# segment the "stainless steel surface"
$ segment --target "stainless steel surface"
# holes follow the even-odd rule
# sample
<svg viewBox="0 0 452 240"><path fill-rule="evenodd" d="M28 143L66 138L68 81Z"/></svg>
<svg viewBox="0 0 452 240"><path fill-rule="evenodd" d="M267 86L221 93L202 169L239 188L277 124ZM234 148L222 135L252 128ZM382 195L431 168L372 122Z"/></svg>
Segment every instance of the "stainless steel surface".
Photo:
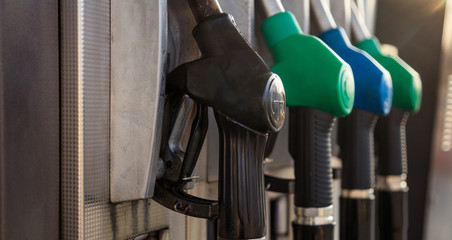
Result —
<svg viewBox="0 0 452 240"><path fill-rule="evenodd" d="M110 194L112 202L121 202L152 197L155 183L160 147L161 126L164 98L164 68L167 50L167 11L166 4L161 1L150 1L134 0L130 1L112 0L111 5L111 93L110 138L111 150Z"/></svg>
<svg viewBox="0 0 452 240"><path fill-rule="evenodd" d="M331 206L320 208L309 208L295 207L296 223L303 225L317 226L322 225L330 224L334 223L333 214L333 207L331 204Z"/></svg>
<svg viewBox="0 0 452 240"><path fill-rule="evenodd" d="M364 18L354 2L352 2L351 5L351 19L352 29L357 41L359 42L372 37L364 21Z"/></svg>
<svg viewBox="0 0 452 240"><path fill-rule="evenodd" d="M324 32L337 27L336 23L325 0L311 0L311 6L316 16L317 21L319 25L321 32Z"/></svg>
<svg viewBox="0 0 452 240"><path fill-rule="evenodd" d="M351 10L350 6L352 1L354 0L333 0L331 1L330 2L330 10L337 25L343 28L347 34L349 37L351 33Z"/></svg>
<svg viewBox="0 0 452 240"><path fill-rule="evenodd" d="M281 12L284 12L285 10L281 2L281 0L257 0L256 3L256 9L260 12L263 17L267 18Z"/></svg>
<svg viewBox="0 0 452 240"><path fill-rule="evenodd" d="M341 192L341 197L345 198L362 199L375 199L374 190L375 189L342 189Z"/></svg>
<svg viewBox="0 0 452 240"><path fill-rule="evenodd" d="M110 80L111 66L110 1L73 1L65 0L60 2L61 60L61 189L61 239L124 239L168 226L169 212L151 200L132 201L115 204L110 203L110 161ZM148 6L154 6L167 3L165 1L141 1ZM137 11L146 11L146 8L138 8Z"/></svg>
<svg viewBox="0 0 452 240"><path fill-rule="evenodd" d="M386 191L394 192L405 191L403 192L408 191L408 188L406 180L406 174L401 174L403 175L394 175L384 176L378 175L377 178L377 184L376 188L379 190Z"/></svg>
<svg viewBox="0 0 452 240"><path fill-rule="evenodd" d="M58 20L59 16L58 5L59 1L53 0L2 0L0 4L0 239L6 240L13 239L22 239L35 240L45 239L54 240L59 239L59 203L60 199L59 186L59 160L60 142L59 129L60 125L59 80L59 29Z"/></svg>
<svg viewBox="0 0 452 240"><path fill-rule="evenodd" d="M181 106L178 113L173 129L169 138L168 143L170 150L178 156L179 156L182 161L185 153L185 148L188 142L189 135L191 127L191 124L194 119L196 112L196 107L194 101L185 95L182 100Z"/></svg>

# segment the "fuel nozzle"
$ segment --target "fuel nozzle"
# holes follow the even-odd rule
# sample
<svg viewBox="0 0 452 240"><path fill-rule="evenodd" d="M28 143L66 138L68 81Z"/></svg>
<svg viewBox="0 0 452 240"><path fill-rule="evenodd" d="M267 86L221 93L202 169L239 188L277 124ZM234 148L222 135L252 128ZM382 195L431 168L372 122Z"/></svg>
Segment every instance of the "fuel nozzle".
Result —
<svg viewBox="0 0 452 240"><path fill-rule="evenodd" d="M388 70L393 81L393 106L398 108L407 112L417 112L420 107L422 92L422 86L419 74L398 56L393 56L382 53L380 43L378 39L370 34L358 9L355 3L352 3L352 29L358 41L355 45L369 54L385 68Z"/></svg>
<svg viewBox="0 0 452 240"><path fill-rule="evenodd" d="M354 98L354 87L353 74L349 65L344 61L329 47L316 37L304 34L303 33L295 17L291 12L285 11L278 0L260 0L261 9L268 18L262 23L261 30L267 44L273 55L276 64L270 68L281 77L285 88L288 106L304 106L316 108L340 117L349 114L353 106ZM270 6L280 6L271 8Z"/></svg>
<svg viewBox="0 0 452 240"><path fill-rule="evenodd" d="M406 182L407 172L406 133L406 124L410 113L417 112L420 107L422 90L421 81L418 73L397 56L389 55L382 53L379 41L375 36L371 36L355 3L352 2L352 29L358 41L355 45L359 48L367 52L388 70L392 77L394 94L393 108L389 115L378 120L376 127L376 138L379 148L379 161L377 174L377 182L376 186L378 193L378 207L379 234L381 239L389 239L396 240L407 239L408 221L407 217L408 215L407 203L408 199L408 187Z"/></svg>
<svg viewBox="0 0 452 240"><path fill-rule="evenodd" d="M284 9L279 0L260 0L256 2L258 8L266 18L261 27L262 33L267 44L273 55L275 65L270 68L281 77L286 93L287 104L289 108L289 152L294 160L295 172L295 180L294 197L296 220L292 223L294 235L294 239L333 239L334 222L332 208L332 187L331 154L331 133L335 118L347 115L352 110L355 96L355 84L350 66L344 61L329 47L318 38L303 33L294 15ZM267 177L270 185L275 181L275 177Z"/></svg>
<svg viewBox="0 0 452 240"><path fill-rule="evenodd" d="M392 83L390 74L376 61L369 55L363 51L351 45L350 41L343 29L337 26L331 13L324 0L311 0L311 4L321 29L323 33L318 36L330 47L344 60L350 65L353 71L355 82L355 100L354 107L379 115L387 115L391 109L392 101Z"/></svg>
<svg viewBox="0 0 452 240"><path fill-rule="evenodd" d="M265 220L265 189L263 183L263 163L265 146L269 132L277 132L282 126L285 116L285 97L284 88L279 77L271 71L240 33L231 15L222 12L216 0L189 0L192 11L198 23L193 31L193 35L198 45L202 55L200 59L181 65L167 75L167 88L181 94L186 94L200 104L209 106L213 108L219 129L220 141L220 156L218 210L218 235L220 239L263 239L266 233Z"/></svg>

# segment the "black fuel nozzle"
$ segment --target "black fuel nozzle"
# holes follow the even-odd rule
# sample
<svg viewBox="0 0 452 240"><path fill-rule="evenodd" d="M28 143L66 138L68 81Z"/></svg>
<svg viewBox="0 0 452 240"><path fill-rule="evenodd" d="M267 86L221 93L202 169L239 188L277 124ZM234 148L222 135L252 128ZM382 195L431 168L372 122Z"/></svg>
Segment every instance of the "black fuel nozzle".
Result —
<svg viewBox="0 0 452 240"><path fill-rule="evenodd" d="M188 95L199 104L213 108L219 129L220 141L220 156L218 210L218 235L220 239L263 239L266 233L265 214L265 192L262 171L265 146L269 132L276 132L281 128L285 117L285 95L282 83L278 76L271 71L240 33L231 15L222 12L216 1L209 1L193 0L189 2L198 24L193 31L193 36L197 42L202 55L200 59L181 65L167 75L167 91ZM208 214L198 214L189 212L189 214L199 216L211 216Z"/></svg>

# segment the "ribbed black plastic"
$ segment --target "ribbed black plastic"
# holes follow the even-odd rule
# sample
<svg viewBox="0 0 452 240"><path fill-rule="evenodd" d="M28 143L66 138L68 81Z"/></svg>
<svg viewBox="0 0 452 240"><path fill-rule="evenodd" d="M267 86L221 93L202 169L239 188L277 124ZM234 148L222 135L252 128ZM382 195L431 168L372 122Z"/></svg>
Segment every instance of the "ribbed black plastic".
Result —
<svg viewBox="0 0 452 240"><path fill-rule="evenodd" d="M289 122L289 151L294 160L295 170L295 205L299 207L325 207L332 204L332 180L331 157L331 134L332 128L335 118L328 113L316 109L305 107L290 107Z"/></svg>
<svg viewBox="0 0 452 240"><path fill-rule="evenodd" d="M377 123L376 130L376 140L379 147L379 152L378 173L381 175L400 175L407 172L406 136L406 124L409 116L409 112L404 112L396 108L393 108L388 116L380 118Z"/></svg>
<svg viewBox="0 0 452 240"><path fill-rule="evenodd" d="M369 199L364 199L346 198L340 197L340 240L375 240L375 200Z"/></svg>
<svg viewBox="0 0 452 240"><path fill-rule="evenodd" d="M384 240L407 240L408 236L408 192L398 191L400 192L379 191L377 195L378 196L377 200L378 222L379 239Z"/></svg>
<svg viewBox="0 0 452 240"><path fill-rule="evenodd" d="M294 222L292 222L293 232L293 239L296 240L333 240L334 238L334 224L322 225L318 226L300 225Z"/></svg>
<svg viewBox="0 0 452 240"><path fill-rule="evenodd" d="M216 118L219 130L220 140L219 199L219 210L218 231L220 239L251 239L264 237L266 235L265 210L265 193L263 173L263 159L267 136L245 128L231 121L221 114L215 113Z"/></svg>
<svg viewBox="0 0 452 240"><path fill-rule="evenodd" d="M373 134L377 118L377 116L372 113L359 109L354 108L351 114L339 120L339 143L341 148L341 152L340 156L342 160L342 189L368 189L374 187L374 170L375 166L374 155L374 136Z"/></svg>
<svg viewBox="0 0 452 240"><path fill-rule="evenodd" d="M270 132L268 136L267 144L266 145L264 157L266 158L270 156L272 152L276 141L278 136L278 132Z"/></svg>

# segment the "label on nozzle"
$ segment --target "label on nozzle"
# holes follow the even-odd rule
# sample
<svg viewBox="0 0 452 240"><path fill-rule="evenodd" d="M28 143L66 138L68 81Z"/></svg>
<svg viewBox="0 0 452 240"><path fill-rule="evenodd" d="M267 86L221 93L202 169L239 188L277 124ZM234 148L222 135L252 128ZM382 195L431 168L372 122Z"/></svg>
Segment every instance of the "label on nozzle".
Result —
<svg viewBox="0 0 452 240"><path fill-rule="evenodd" d="M285 97L285 93L283 85L278 75L272 74L268 81L264 97L263 96L264 105L266 108L267 115L267 119L272 127L273 131L279 131L284 123L285 115L286 102Z"/></svg>

